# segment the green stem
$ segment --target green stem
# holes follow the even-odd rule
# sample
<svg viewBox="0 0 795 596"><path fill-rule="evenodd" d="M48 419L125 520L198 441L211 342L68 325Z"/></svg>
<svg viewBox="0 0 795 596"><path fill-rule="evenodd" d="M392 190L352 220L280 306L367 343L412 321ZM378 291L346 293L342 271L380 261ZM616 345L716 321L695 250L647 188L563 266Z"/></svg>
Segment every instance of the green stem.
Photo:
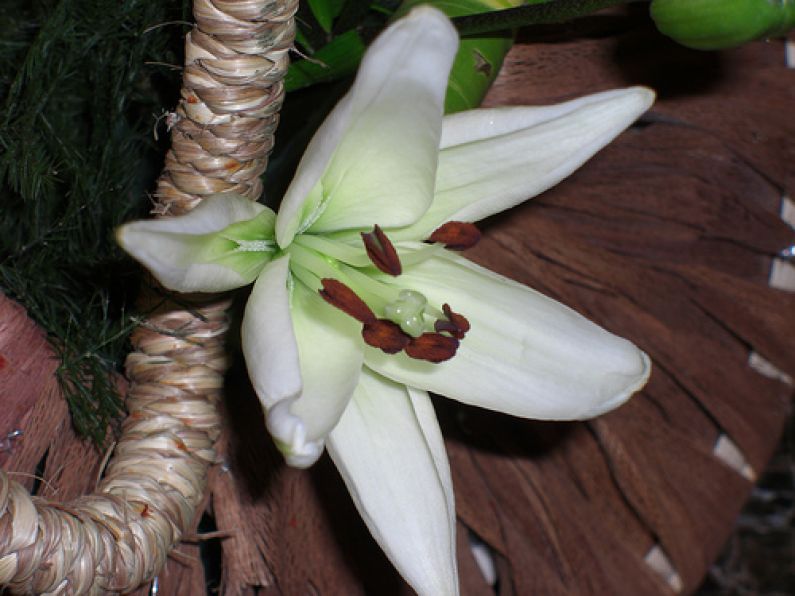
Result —
<svg viewBox="0 0 795 596"><path fill-rule="evenodd" d="M539 4L531 4L509 9L452 18L452 21L462 36L468 36L517 28L530 25L552 24L564 22L593 13L604 8L648 0L552 0Z"/></svg>

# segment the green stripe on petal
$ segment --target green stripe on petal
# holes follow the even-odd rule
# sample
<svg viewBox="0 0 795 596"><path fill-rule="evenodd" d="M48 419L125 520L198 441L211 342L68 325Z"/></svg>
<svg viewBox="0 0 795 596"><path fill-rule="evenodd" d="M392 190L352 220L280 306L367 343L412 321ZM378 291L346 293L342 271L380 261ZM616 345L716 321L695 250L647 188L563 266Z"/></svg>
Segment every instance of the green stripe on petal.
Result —
<svg viewBox="0 0 795 596"><path fill-rule="evenodd" d="M323 232L354 228L370 228L375 222L387 226L402 226L414 222L427 210L433 196L444 96L451 64L458 44L457 34L447 19L435 9L420 7L387 29L372 45L365 56L351 91L330 114L311 142L283 201L276 227L279 246L286 247L300 231Z"/></svg>
<svg viewBox="0 0 795 596"><path fill-rule="evenodd" d="M349 401L358 381L363 359L359 323L325 303L319 295L299 282L289 283L289 256L283 256L266 266L255 286L245 310L242 332L243 349L249 373L256 392L266 411L267 428L290 466L307 467L313 464L322 453L326 435L336 424Z"/></svg>
<svg viewBox="0 0 795 596"><path fill-rule="evenodd" d="M447 220L474 222L514 206L550 188L572 173L631 124L651 106L655 94L647 88L635 87L596 94L554 106L540 107L516 107L475 110L446 117L445 122L433 204L421 219L407 228L388 231L394 240L423 239Z"/></svg>
<svg viewBox="0 0 795 596"><path fill-rule="evenodd" d="M365 370L353 398L337 426L329 435L328 450L342 476L356 506L372 534L396 568L417 593L423 596L451 596L459 594L455 553L455 520L451 476L441 434L428 395L394 383Z"/></svg>
<svg viewBox="0 0 795 596"><path fill-rule="evenodd" d="M290 412L290 404L300 396L302 388L298 346L293 328L290 307L290 290L289 256L282 256L267 264L255 284L245 309L241 333L241 341L248 372L255 391L266 412L266 424L278 447L285 455L289 463L297 466L310 465L322 454L323 443L309 439L303 422Z"/></svg>
<svg viewBox="0 0 795 596"><path fill-rule="evenodd" d="M300 235L295 239L295 243L299 245L330 257L348 265L355 267L365 267L373 265L364 248L361 236L358 232L351 235L350 242L335 241L326 236L307 234Z"/></svg>
<svg viewBox="0 0 795 596"><path fill-rule="evenodd" d="M326 303L317 292L309 289L298 283L294 288L291 298L292 322L298 348L302 383L301 395L290 405L290 413L302 420L307 441L322 441L337 423L349 401L359 380L363 359L363 343L361 339L361 326L357 321Z"/></svg>
<svg viewBox="0 0 795 596"><path fill-rule="evenodd" d="M630 342L608 332L567 307L535 291L476 265L460 257L448 253L444 258L429 259L401 275L403 283L423 293L431 303L446 303L469 320L471 327L453 358L438 365L410 359L403 354L388 357L368 347L365 351L365 364L377 372L398 382L441 394L466 403L527 418L561 420L590 418L617 407L646 383L650 370L649 358Z"/></svg>
<svg viewBox="0 0 795 596"><path fill-rule="evenodd" d="M221 195L206 199L197 207L186 215L162 219L137 221L121 226L115 234L121 247L146 267L167 289L183 292L213 292L229 290L251 283L271 258L276 248L274 238L275 214L267 207L235 195Z"/></svg>

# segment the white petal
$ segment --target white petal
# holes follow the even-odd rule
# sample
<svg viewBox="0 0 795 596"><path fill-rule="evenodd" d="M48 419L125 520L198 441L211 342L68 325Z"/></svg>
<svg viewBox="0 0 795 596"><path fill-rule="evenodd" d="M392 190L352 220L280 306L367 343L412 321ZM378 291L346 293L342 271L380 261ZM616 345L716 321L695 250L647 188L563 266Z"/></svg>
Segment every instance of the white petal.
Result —
<svg viewBox="0 0 795 596"><path fill-rule="evenodd" d="M267 426L277 444L294 466L304 462L308 465L322 453L323 443L307 441L305 429L301 421L290 413L289 407L292 401L298 398L302 389L298 349L291 318L288 284L289 278L289 256L283 256L268 263L255 284L245 309L241 333L242 347L252 385L267 413Z"/></svg>
<svg viewBox="0 0 795 596"><path fill-rule="evenodd" d="M408 228L391 232L395 240L425 238L442 223L452 220L473 222L512 207L544 191L567 177L626 128L651 106L655 94L647 88L634 87L596 94L554 106L540 107L510 107L469 111L445 117L434 201L431 207L420 220Z"/></svg>
<svg viewBox="0 0 795 596"><path fill-rule="evenodd" d="M143 220L123 225L116 232L117 240L124 250L145 266L168 289L183 292L210 292L223 291L243 286L253 281L267 257L253 252L231 255L218 246L219 240L212 235L234 224L253 219L269 209L260 204L236 195L220 195L206 199L193 210L185 215L153 220ZM236 258L238 267L234 268L219 263L227 262L230 257Z"/></svg>
<svg viewBox="0 0 795 596"><path fill-rule="evenodd" d="M455 30L440 11L421 6L396 22L377 38L363 58L357 78L350 92L332 112L313 138L298 168L296 175L283 200L276 227L279 246L287 246L297 230L311 227L312 231L329 231L360 227L370 229L375 222L387 227L411 224L424 213L432 200L445 91L458 40Z"/></svg>
<svg viewBox="0 0 795 596"><path fill-rule="evenodd" d="M422 596L445 596L458 594L457 570L455 552L455 527L454 504L449 467L437 421L427 393L414 391L409 395L405 387L391 382L365 370L353 398L337 426L329 436L328 449L343 478L360 513L375 539L404 578Z"/></svg>
<svg viewBox="0 0 795 596"><path fill-rule="evenodd" d="M322 443L326 436L337 423L349 401L359 380L363 359L360 323L328 304L314 291L308 289L300 283L296 283L291 300L293 329L297 342L303 387L300 396L289 404L289 412L300 421L303 426L306 441Z"/></svg>
<svg viewBox="0 0 795 596"><path fill-rule="evenodd" d="M655 95L654 91L645 87L631 87L595 93L558 104L543 106L510 106L470 110L444 116L440 148L447 149L455 146L493 138L536 126L569 115L586 108L609 102L640 102L640 111L636 117L652 105Z"/></svg>
<svg viewBox="0 0 795 596"><path fill-rule="evenodd" d="M365 364L389 378L471 404L528 418L561 420L593 417L620 405L645 383L650 372L649 358L630 342L608 332L567 307L533 290L449 253L443 258L432 258L411 268L399 277L400 283L424 293L432 304L449 303L452 309L468 318L471 327L454 357L446 362L435 364L410 359L403 354L391 356L370 348L365 351Z"/></svg>

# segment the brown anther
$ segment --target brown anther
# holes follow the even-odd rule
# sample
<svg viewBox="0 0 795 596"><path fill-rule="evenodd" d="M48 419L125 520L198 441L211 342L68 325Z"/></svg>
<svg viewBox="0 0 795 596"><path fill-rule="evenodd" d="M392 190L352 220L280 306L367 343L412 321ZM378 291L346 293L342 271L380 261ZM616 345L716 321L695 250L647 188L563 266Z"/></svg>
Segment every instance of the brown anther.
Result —
<svg viewBox="0 0 795 596"><path fill-rule="evenodd" d="M375 266L383 272L393 276L397 276L401 274L402 268L398 255L392 243L378 225L375 225L373 231L368 233L361 233L364 245L368 256Z"/></svg>
<svg viewBox="0 0 795 596"><path fill-rule="evenodd" d="M470 322L462 315L453 311L446 302L442 308L445 315L448 321L437 320L434 326L437 332L448 332L454 337L460 340L464 338L466 334L470 329Z"/></svg>
<svg viewBox="0 0 795 596"><path fill-rule="evenodd" d="M415 359L425 360L434 363L442 362L452 358L455 354L459 345L458 339L445 335L427 332L416 338L412 338L405 350L408 356Z"/></svg>
<svg viewBox="0 0 795 596"><path fill-rule="evenodd" d="M380 349L386 353L391 354L395 354L406 348L412 339L402 331L398 325L390 321L382 319L378 319L365 324L362 331L362 336L367 344Z"/></svg>
<svg viewBox="0 0 795 596"><path fill-rule="evenodd" d="M354 291L338 280L331 278L325 278L321 280L323 288L319 290L319 295L325 299L328 303L337 308L364 324L368 324L377 320L373 312L362 299L358 297Z"/></svg>
<svg viewBox="0 0 795 596"><path fill-rule="evenodd" d="M457 327L451 322L447 320L436 320L434 324L434 330L438 333L447 333L454 337L458 339L462 339L462 337L459 337L459 331Z"/></svg>
<svg viewBox="0 0 795 596"><path fill-rule="evenodd" d="M443 243L446 248L453 250L462 250L473 247L481 239L481 234L478 228L471 223L455 221L450 221L437 228L430 236L427 241L434 243Z"/></svg>

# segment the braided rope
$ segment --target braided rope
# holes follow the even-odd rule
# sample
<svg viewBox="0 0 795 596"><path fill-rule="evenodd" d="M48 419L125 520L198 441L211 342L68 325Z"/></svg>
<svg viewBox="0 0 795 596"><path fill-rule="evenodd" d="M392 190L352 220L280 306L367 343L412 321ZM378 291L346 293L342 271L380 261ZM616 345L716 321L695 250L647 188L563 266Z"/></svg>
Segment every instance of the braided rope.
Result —
<svg viewBox="0 0 795 596"><path fill-rule="evenodd" d="M62 504L32 496L0 470L0 584L22 594L95 594L130 591L153 578L162 568L170 551L193 524L206 486L208 468L215 460L214 442L221 428L216 406L220 397L227 360L224 348L227 300L208 297L193 300L191 309L162 303L132 335L133 350L125 363L130 385L127 398L128 415L112 459L95 494ZM293 38L297 0L194 0L195 27L187 36L182 99L172 119L172 146L158 184L155 212L163 216L188 212L208 194L229 191L257 200L262 189L259 177L266 167L283 95L282 83Z"/></svg>

